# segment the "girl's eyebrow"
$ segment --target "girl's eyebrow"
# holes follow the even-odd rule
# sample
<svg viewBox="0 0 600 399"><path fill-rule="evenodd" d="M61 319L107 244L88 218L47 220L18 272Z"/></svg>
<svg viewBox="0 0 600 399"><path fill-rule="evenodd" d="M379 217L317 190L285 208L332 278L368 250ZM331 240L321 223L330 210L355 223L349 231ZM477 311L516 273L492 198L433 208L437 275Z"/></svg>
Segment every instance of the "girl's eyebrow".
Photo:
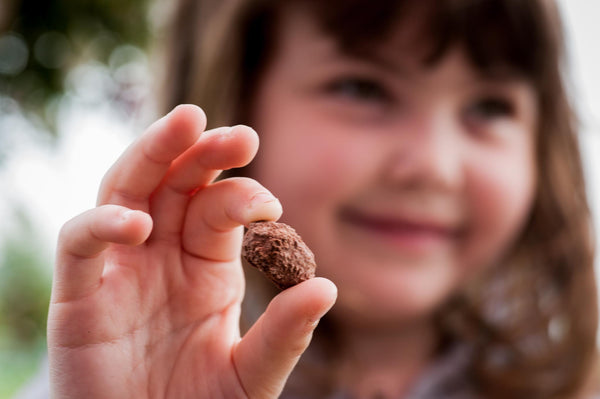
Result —
<svg viewBox="0 0 600 399"><path fill-rule="evenodd" d="M498 68L492 69L493 68L486 69L478 68L474 68L475 77L482 82L486 82L494 84L506 84L525 83L530 84L532 81L522 74L514 70L503 68L502 69Z"/></svg>
<svg viewBox="0 0 600 399"><path fill-rule="evenodd" d="M370 64L393 76L408 79L414 76L418 70L434 69L438 63L427 64L425 61L415 58L416 64L408 65L400 60L387 56L383 52L371 51L368 49L364 51L356 50L338 50L337 56L346 57L365 64ZM515 70L508 67L484 68L471 64L472 72L472 76L478 81L504 84L509 83L527 82L531 80Z"/></svg>
<svg viewBox="0 0 600 399"><path fill-rule="evenodd" d="M349 59L354 62L371 65L383 71L387 74L399 77L407 77L411 75L411 73L408 67L397 61L391 59L375 51L371 51L365 50L366 51L347 49L342 49L338 48L334 53L329 55L331 59L344 58Z"/></svg>
<svg viewBox="0 0 600 399"><path fill-rule="evenodd" d="M408 68L404 65L399 62L395 62L387 57L381 56L374 52L367 52L364 56L366 60L375 65L383 70L396 76L406 77L411 74Z"/></svg>

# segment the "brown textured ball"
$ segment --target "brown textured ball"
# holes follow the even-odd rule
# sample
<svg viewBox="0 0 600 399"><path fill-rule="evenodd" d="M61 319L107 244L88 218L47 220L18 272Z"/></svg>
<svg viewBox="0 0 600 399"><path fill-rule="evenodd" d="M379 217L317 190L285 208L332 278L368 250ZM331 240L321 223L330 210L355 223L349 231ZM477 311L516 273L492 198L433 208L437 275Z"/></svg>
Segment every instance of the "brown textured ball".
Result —
<svg viewBox="0 0 600 399"><path fill-rule="evenodd" d="M242 251L242 255L247 262L261 271L276 285L281 289L285 289L315 276L316 265L314 255L294 229L287 224L267 221L250 223L248 230L244 237Z"/></svg>

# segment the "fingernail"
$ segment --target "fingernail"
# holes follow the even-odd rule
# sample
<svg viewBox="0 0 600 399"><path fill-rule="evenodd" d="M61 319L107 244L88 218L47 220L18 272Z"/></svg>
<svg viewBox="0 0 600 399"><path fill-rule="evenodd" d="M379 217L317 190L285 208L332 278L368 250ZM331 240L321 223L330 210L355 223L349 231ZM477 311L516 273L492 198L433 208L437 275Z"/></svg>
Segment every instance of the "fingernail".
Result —
<svg viewBox="0 0 600 399"><path fill-rule="evenodd" d="M235 128L235 126L231 127L232 126L224 126L220 128L215 130L215 133L221 138L227 138L231 136L233 131Z"/></svg>
<svg viewBox="0 0 600 399"><path fill-rule="evenodd" d="M282 206L278 199L269 192L265 190L255 193L249 200L246 210L246 214L245 216L248 221L269 220L276 220L281 216L282 210Z"/></svg>
<svg viewBox="0 0 600 399"><path fill-rule="evenodd" d="M269 192L267 191L262 191L253 195L250 200L251 205L258 204L262 204L274 202L278 202L278 199Z"/></svg>
<svg viewBox="0 0 600 399"><path fill-rule="evenodd" d="M135 210L129 210L122 212L121 217L122 221L126 221L130 219L133 215L137 213L137 211Z"/></svg>

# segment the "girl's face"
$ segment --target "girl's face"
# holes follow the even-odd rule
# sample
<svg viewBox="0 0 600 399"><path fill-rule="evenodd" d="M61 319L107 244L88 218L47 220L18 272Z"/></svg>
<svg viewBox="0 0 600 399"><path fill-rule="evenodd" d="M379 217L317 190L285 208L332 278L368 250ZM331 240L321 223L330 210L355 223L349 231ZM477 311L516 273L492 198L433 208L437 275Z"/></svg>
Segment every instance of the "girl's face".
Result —
<svg viewBox="0 0 600 399"><path fill-rule="evenodd" d="M288 13L276 56L265 72L253 104L252 122L261 137L261 148L252 168L252 175L280 198L285 212L281 220L293 225L316 254L319 275L332 279L340 290L335 312L347 320L384 323L426 316L482 269L498 260L518 235L528 215L534 197L536 169L534 150L537 111L534 91L525 81L487 78L472 69L458 47L433 66L426 68L390 43L373 57L351 57L339 51L334 40L321 33L309 18L300 13Z"/></svg>

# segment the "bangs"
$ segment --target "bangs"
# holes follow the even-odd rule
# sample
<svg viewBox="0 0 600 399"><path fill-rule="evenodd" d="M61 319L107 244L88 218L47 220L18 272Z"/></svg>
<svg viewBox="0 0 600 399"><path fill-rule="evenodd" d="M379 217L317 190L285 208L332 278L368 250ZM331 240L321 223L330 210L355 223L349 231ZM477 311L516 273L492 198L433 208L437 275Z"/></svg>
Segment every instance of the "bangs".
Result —
<svg viewBox="0 0 600 399"><path fill-rule="evenodd" d="M560 29L557 18L553 18L554 11L544 0L394 0L345 0L339 1L297 0L305 5L316 18L324 32L336 38L342 50L351 53L371 52L381 44L386 42L401 27L404 37L399 51L417 55L424 65L434 65L452 48L461 47L476 70L486 75L509 74L525 78L540 87L546 76L546 67L559 57L558 50L561 46L557 33Z"/></svg>

